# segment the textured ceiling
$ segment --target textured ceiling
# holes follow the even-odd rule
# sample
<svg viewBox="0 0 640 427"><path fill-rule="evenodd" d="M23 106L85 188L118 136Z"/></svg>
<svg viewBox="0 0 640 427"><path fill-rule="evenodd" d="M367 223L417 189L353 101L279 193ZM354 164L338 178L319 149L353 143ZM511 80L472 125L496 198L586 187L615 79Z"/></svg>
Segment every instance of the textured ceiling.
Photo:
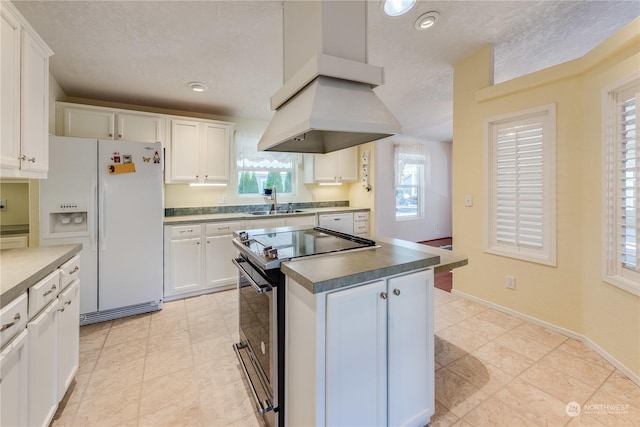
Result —
<svg viewBox="0 0 640 427"><path fill-rule="evenodd" d="M51 72L68 96L263 120L270 119L269 98L282 86L282 1L14 1L15 5L56 53L51 59ZM385 84L374 90L403 124L403 134L436 141L449 141L452 137L452 81L454 64L484 44L494 44L496 82L503 81L582 56L640 14L640 2L634 1L420 1L408 15L396 18L382 17L379 0L368 1L368 62L385 67ZM429 11L439 11L438 25L427 31L417 32L413 24L419 15ZM187 89L189 81L202 81L209 90L199 95Z"/></svg>

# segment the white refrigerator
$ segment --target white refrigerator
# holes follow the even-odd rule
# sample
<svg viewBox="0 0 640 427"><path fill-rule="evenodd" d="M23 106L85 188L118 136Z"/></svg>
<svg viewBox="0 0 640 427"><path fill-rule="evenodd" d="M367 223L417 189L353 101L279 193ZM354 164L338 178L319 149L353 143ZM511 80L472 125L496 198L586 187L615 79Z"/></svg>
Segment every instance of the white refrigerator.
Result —
<svg viewBox="0 0 640 427"><path fill-rule="evenodd" d="M163 293L163 229L162 148L160 143L140 143L50 136L48 178L40 182L40 246L80 243L84 246L80 254L80 301L81 325L162 309Z"/></svg>

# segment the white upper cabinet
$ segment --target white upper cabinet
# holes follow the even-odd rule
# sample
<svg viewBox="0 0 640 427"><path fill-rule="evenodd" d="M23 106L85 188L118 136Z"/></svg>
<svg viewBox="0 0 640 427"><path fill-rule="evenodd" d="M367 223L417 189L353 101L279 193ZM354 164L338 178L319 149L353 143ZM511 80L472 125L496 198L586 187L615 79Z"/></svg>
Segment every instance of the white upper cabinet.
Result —
<svg viewBox="0 0 640 427"><path fill-rule="evenodd" d="M171 131L167 161L167 183L218 183L225 184L229 182L230 142L233 127L233 123L210 121L185 120L176 118L171 120Z"/></svg>
<svg viewBox="0 0 640 427"><path fill-rule="evenodd" d="M163 142L164 117L160 115L101 107L89 106L58 102L57 106L58 134L62 136L84 137L89 138L138 142Z"/></svg>
<svg viewBox="0 0 640 427"><path fill-rule="evenodd" d="M325 154L304 155L305 179L305 183L326 182L358 182L357 168L358 164L358 147L353 147Z"/></svg>
<svg viewBox="0 0 640 427"><path fill-rule="evenodd" d="M1 105L0 114L0 177L46 178L48 169L48 130L49 58L53 53L23 18L10 2L0 2L0 24L1 42L0 61L1 67L0 90Z"/></svg>

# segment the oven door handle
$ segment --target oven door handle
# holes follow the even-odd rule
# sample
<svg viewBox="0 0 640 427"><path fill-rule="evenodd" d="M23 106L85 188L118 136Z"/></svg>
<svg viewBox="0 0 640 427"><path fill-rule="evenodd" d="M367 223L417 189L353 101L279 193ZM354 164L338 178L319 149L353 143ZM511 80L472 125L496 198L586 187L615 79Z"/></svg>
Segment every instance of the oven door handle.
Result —
<svg viewBox="0 0 640 427"><path fill-rule="evenodd" d="M264 293L272 291L272 287L268 285L261 285L256 282L249 274L241 264L247 262L241 258L235 258L231 260L238 268L240 272L255 289L257 293Z"/></svg>

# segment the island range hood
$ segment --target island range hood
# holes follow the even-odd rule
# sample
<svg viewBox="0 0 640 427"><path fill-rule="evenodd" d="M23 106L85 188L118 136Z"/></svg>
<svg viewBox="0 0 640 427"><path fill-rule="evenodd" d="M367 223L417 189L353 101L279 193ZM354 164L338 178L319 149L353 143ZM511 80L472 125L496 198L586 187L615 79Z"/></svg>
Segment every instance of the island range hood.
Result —
<svg viewBox="0 0 640 427"><path fill-rule="evenodd" d="M371 89L383 83L383 68L367 64L366 50L366 1L307 1L285 0L283 4L284 36L284 85L271 99L271 107L277 111L258 144L258 150L307 153L326 153L354 146L400 133L402 126Z"/></svg>

